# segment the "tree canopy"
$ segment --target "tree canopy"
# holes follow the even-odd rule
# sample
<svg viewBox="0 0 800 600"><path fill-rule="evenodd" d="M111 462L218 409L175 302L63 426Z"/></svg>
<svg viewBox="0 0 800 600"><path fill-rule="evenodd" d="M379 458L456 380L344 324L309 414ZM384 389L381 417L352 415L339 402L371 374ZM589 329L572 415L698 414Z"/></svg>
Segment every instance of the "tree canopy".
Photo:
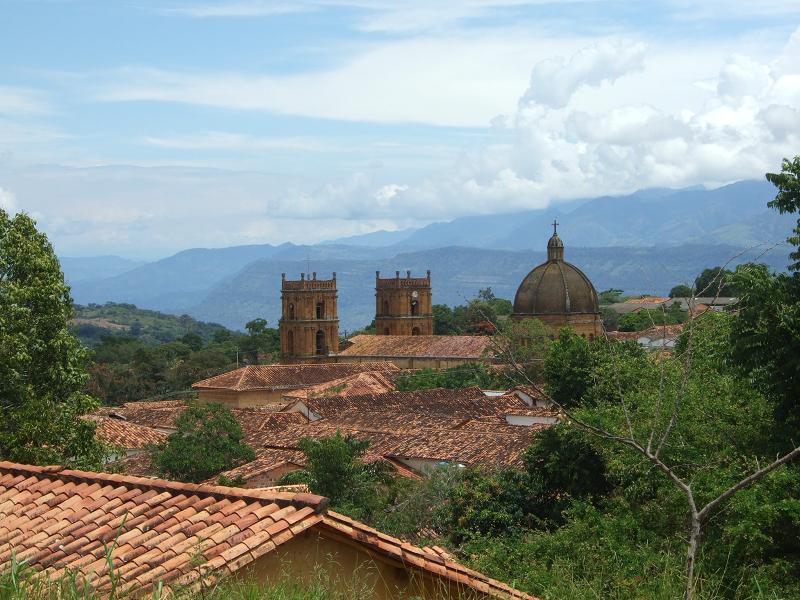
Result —
<svg viewBox="0 0 800 600"><path fill-rule="evenodd" d="M63 464L86 468L99 467L106 449L94 439L94 425L80 417L97 406L97 402L82 391L87 377L85 369L86 352L69 329L68 322L72 315L72 300L57 258L46 236L37 230L34 221L23 212L11 217L0 208L0 399L0 455L5 459L36 464Z"/></svg>
<svg viewBox="0 0 800 600"><path fill-rule="evenodd" d="M153 450L153 462L164 475L181 481L198 483L220 473L255 459L255 454L252 448L244 442L243 432L238 422L227 408L219 404L203 404L190 403L176 421L176 430L163 445Z"/></svg>

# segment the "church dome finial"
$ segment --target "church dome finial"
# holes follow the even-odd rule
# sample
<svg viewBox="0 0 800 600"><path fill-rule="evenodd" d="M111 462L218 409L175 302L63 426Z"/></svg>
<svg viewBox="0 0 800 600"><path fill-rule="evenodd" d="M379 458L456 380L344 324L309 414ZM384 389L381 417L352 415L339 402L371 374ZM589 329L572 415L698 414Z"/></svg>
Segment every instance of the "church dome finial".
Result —
<svg viewBox="0 0 800 600"><path fill-rule="evenodd" d="M558 224L557 220L554 220L553 225L554 232L547 245L548 255L548 261L564 261L564 245L557 233L557 228Z"/></svg>

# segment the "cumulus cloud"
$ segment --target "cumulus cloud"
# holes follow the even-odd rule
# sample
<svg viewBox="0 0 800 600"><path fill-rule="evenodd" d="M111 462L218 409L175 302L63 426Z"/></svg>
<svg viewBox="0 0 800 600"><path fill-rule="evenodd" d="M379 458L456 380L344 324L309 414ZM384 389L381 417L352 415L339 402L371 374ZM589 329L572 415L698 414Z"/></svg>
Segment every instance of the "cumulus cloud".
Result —
<svg viewBox="0 0 800 600"><path fill-rule="evenodd" d="M0 209L4 210L9 214L15 214L19 211L16 202L15 195L10 191L0 187Z"/></svg>
<svg viewBox="0 0 800 600"><path fill-rule="evenodd" d="M561 57L540 61L533 69L529 87L520 101L522 105L540 104L556 108L565 106L576 90L583 86L595 86L605 82L612 82L622 76L643 68L644 64L645 47L643 44L623 41L602 41L592 46L582 49L574 54L567 60Z"/></svg>
<svg viewBox="0 0 800 600"><path fill-rule="evenodd" d="M521 97L517 114L493 120L492 127L501 141L463 158L451 172L432 178L399 194L403 200L433 210L446 204L469 207L466 212L494 212L539 207L560 199L629 192L651 186L677 187L700 184L713 186L747 178L761 178L765 171L776 168L783 156L795 155L800 141L800 28L778 56L766 62L735 54L718 64L718 72L703 101L696 106L675 104L625 103L629 98L614 89L627 76L643 78L665 77L669 74L650 73L646 68L644 47L636 43L604 42L579 50L570 57L545 60L534 66L530 86ZM616 94L617 105L608 107L608 94ZM580 92L580 107L573 99Z"/></svg>

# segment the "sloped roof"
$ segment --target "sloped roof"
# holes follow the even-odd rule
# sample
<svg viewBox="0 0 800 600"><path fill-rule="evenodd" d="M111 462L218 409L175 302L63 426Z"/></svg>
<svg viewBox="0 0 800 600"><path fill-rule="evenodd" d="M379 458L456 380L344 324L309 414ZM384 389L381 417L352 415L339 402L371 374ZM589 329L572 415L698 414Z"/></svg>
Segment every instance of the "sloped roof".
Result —
<svg viewBox="0 0 800 600"><path fill-rule="evenodd" d="M107 545L115 544L111 556L120 591L146 590L161 580L166 586L199 584L201 578L218 573L232 572L250 563L320 521L328 499L305 493L293 494L179 483L155 479L0 462L0 498L3 502L0 517L0 562L8 563L12 553L49 577L58 578L68 570L74 571L94 590L107 594L112 584L105 553Z"/></svg>
<svg viewBox="0 0 800 600"><path fill-rule="evenodd" d="M629 332L620 331L608 332L607 334L611 339L620 340L637 340L643 337L654 339L677 338L683 331L686 324L672 324L670 325L658 325L641 331Z"/></svg>
<svg viewBox="0 0 800 600"><path fill-rule="evenodd" d="M394 372L399 370L395 365L385 362L374 362L361 364L341 363L285 365L281 364L263 365L250 365L194 383L192 387L196 389L213 389L237 391L273 390L292 390L316 385L365 371Z"/></svg>
<svg viewBox="0 0 800 600"><path fill-rule="evenodd" d="M106 416L88 415L83 418L97 423L95 437L103 442L128 449L142 449L152 445L157 445L167 440L167 435L154 429L119 419Z"/></svg>
<svg viewBox="0 0 800 600"><path fill-rule="evenodd" d="M351 344L338 355L349 357L356 356L370 358L450 358L479 360L491 354L492 336L444 336L430 335L410 336L388 335L356 335L348 340Z"/></svg>
<svg viewBox="0 0 800 600"><path fill-rule="evenodd" d="M532 597L445 558L434 550L419 548L333 512L326 516L327 499L313 494L178 483L164 480L0 462L0 561L8 563L13 555L31 565L42 577L57 578L68 572L76 573L78 582L101 594L108 594L113 586L105 548L109 548L118 593L146 593L159 582L163 582L166 596L177 586L188 591L212 584L218 577L233 573L310 528L346 537L359 546L405 564L494 597L532 599Z"/></svg>
<svg viewBox="0 0 800 600"><path fill-rule="evenodd" d="M523 453L532 443L536 433L547 425L538 425L524 427L507 425L469 422L467 426L451 430L428 430L418 435L408 437L392 449L388 456L399 458L410 458L464 463L468 465L503 466L521 466Z"/></svg>
<svg viewBox="0 0 800 600"><path fill-rule="evenodd" d="M373 394L388 392L395 390L395 384L392 377L387 376L387 372L375 372L369 371L349 376L307 388L289 391L282 397L291 400L322 397Z"/></svg>

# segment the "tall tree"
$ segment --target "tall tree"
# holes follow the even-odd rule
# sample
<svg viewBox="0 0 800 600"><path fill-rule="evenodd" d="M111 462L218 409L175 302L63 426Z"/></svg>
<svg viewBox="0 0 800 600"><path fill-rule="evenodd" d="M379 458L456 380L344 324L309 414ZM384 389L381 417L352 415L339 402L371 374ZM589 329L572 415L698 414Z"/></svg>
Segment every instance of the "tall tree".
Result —
<svg viewBox="0 0 800 600"><path fill-rule="evenodd" d="M37 464L62 464L85 468L96 468L102 463L104 448L94 438L94 424L79 418L97 406L96 402L82 391L86 380L85 351L67 327L73 311L72 300L57 258L46 236L37 230L35 222L22 212L12 218L0 208L0 454L4 459Z"/></svg>

